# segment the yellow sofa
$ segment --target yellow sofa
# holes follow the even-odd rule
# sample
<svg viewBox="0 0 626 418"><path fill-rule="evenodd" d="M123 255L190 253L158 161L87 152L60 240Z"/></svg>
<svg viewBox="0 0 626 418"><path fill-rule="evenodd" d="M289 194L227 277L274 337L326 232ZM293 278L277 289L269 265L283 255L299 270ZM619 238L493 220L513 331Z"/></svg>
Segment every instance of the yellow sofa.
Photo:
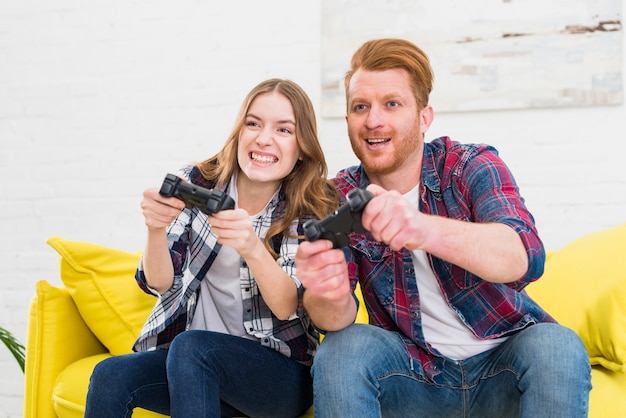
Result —
<svg viewBox="0 0 626 418"><path fill-rule="evenodd" d="M25 418L82 418L89 376L96 363L109 356L128 352L154 302L154 298L139 290L133 276L140 254L133 254L89 243L53 237L46 242L60 255L60 274L64 287L54 287L44 280L39 281L30 307L26 352L24 414ZM626 224L587 235L550 254L543 279L528 286L528 292L562 323L574 329L585 342L593 368L590 402L590 417L626 417ZM162 415L143 410L135 410L134 417L164 417ZM360 310L358 322L367 322L367 315ZM304 416L313 417L312 409Z"/></svg>

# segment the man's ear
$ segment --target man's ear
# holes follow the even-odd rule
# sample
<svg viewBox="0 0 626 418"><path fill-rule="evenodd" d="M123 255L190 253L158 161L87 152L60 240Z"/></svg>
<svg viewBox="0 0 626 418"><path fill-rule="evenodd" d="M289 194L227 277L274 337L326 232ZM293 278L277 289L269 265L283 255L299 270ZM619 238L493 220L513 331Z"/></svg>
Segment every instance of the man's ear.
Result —
<svg viewBox="0 0 626 418"><path fill-rule="evenodd" d="M422 134L426 133L431 125L434 119L434 113L433 109L430 105L426 105L425 107L420 110L420 129Z"/></svg>

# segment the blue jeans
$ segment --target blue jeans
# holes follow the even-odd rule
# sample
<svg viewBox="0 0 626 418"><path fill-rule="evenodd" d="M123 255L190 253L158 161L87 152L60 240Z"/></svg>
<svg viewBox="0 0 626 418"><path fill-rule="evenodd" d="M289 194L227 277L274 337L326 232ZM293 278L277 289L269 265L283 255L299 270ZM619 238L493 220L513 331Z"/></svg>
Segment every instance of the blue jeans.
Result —
<svg viewBox="0 0 626 418"><path fill-rule="evenodd" d="M309 368L274 350L261 346L258 342L228 335L206 331L186 331L177 336L168 350L160 350L130 354L108 358L97 365L92 374L89 387L85 414L86 418L113 418L130 417L135 407L140 407L177 418L249 416L260 417L296 417L304 413L312 403L312 381Z"/></svg>
<svg viewBox="0 0 626 418"><path fill-rule="evenodd" d="M412 417L559 417L570 418L587 416L590 381L590 366L585 348L578 336L569 329L555 324L543 323L531 326L512 336L498 347L462 361L448 360L441 372L441 383L435 384L425 378L420 364L412 360L398 334L370 325L355 324L341 331L328 333L315 356L312 372L314 379L314 415L321 418Z"/></svg>

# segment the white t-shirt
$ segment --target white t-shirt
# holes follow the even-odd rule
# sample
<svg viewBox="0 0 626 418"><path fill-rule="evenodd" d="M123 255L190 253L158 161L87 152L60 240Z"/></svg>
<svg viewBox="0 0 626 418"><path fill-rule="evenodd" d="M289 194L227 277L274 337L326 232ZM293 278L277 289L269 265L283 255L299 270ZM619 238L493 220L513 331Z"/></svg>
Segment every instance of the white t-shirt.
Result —
<svg viewBox="0 0 626 418"><path fill-rule="evenodd" d="M190 329L213 331L252 339L256 338L247 333L243 325L243 307L241 290L240 263L240 255L231 247L222 245L206 277L201 283L200 295L191 324ZM233 176L228 188L229 194L236 203L238 200L235 176Z"/></svg>
<svg viewBox="0 0 626 418"><path fill-rule="evenodd" d="M426 342L439 351L442 355L455 360L462 360L485 351L500 344L508 337L486 340L478 339L468 326L463 322L458 313L451 308L446 299L430 264L427 254L423 251L417 250L412 253L418 290L420 297L420 303L422 318L422 328ZM412 203L419 208L419 185L403 196Z"/></svg>

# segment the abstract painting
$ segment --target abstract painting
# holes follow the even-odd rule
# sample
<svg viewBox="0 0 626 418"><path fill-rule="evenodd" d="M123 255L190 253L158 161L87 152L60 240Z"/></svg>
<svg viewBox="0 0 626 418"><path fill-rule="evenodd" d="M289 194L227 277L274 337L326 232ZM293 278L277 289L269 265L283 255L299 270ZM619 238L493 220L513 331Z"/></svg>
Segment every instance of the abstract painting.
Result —
<svg viewBox="0 0 626 418"><path fill-rule="evenodd" d="M431 102L439 112L473 111L503 109L613 105L623 102L622 67L622 0L440 0L436 2L421 0L322 0L322 58L322 117L342 117L345 113L345 95L343 79L353 52L366 40L383 37L401 37L414 42L429 55L435 76Z"/></svg>

